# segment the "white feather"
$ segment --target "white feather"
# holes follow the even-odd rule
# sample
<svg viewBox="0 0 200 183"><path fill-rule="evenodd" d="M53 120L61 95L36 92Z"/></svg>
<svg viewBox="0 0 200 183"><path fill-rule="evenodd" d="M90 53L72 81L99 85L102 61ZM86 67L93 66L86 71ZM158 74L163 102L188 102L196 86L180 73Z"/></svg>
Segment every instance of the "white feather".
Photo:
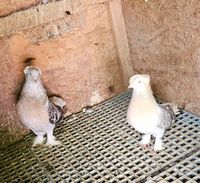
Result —
<svg viewBox="0 0 200 183"><path fill-rule="evenodd" d="M130 78L130 83L129 88L133 88L133 91L131 100L128 108L127 115L127 120L129 124L133 127L139 132L144 134L141 144L145 145L149 143L151 135L152 135L157 138L154 146L154 150L159 150L163 149L162 144L162 138L164 134L165 130L165 129L160 127L161 122L166 122L168 119L163 119L163 112L165 112L157 103L153 95L150 84L150 77L147 75L142 75L138 74Z"/></svg>

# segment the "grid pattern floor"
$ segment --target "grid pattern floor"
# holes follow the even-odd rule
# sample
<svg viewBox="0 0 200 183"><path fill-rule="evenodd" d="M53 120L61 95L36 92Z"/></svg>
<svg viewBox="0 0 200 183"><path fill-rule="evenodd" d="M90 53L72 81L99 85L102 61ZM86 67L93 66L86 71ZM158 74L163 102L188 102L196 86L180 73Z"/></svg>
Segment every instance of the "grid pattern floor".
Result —
<svg viewBox="0 0 200 183"><path fill-rule="evenodd" d="M200 183L200 118L194 115L184 111L178 116L175 124L165 133L164 140L165 150L155 154L147 149L142 149L138 142L141 140L141 135L128 125L126 121L126 111L131 96L130 92L122 94L94 107L92 113L80 112L62 121L55 130L55 135L62 143L62 145L51 147L44 146L35 148L31 147L34 135L30 134L21 141L8 147L0 155L0 182L38 182L55 183L60 182L85 183L102 182L118 183L133 182L140 183L145 182L154 183L177 182Z"/></svg>

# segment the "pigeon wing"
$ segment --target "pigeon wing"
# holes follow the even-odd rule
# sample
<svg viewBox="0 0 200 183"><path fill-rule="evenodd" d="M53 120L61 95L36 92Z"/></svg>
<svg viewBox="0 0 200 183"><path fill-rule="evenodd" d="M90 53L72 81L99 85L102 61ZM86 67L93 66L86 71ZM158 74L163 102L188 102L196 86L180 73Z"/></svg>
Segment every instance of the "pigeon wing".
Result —
<svg viewBox="0 0 200 183"><path fill-rule="evenodd" d="M49 101L48 107L49 121L50 123L54 124L60 121L61 120L63 115L62 116L62 111L61 107L60 107Z"/></svg>
<svg viewBox="0 0 200 183"><path fill-rule="evenodd" d="M159 121L158 127L164 129L170 128L168 127L175 122L176 118L175 114L172 109L170 105L166 104L159 104L160 110L161 111Z"/></svg>

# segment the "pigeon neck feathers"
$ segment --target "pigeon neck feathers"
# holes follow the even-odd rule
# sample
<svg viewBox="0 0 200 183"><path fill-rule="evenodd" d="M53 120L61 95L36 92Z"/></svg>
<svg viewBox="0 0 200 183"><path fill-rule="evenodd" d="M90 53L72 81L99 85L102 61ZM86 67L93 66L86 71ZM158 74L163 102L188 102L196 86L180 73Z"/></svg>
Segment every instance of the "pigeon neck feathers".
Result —
<svg viewBox="0 0 200 183"><path fill-rule="evenodd" d="M47 98L46 91L43 87L41 81L41 80L36 81L38 82L34 82L30 80L26 79L22 92L23 97L32 98L34 98L34 100L38 98L38 99L42 101L42 100L46 100Z"/></svg>
<svg viewBox="0 0 200 183"><path fill-rule="evenodd" d="M147 99L151 98L155 100L153 94L152 90L151 89L150 85L146 85L145 87L141 88L135 88L133 91L132 97L136 97L135 96L142 98L149 98Z"/></svg>

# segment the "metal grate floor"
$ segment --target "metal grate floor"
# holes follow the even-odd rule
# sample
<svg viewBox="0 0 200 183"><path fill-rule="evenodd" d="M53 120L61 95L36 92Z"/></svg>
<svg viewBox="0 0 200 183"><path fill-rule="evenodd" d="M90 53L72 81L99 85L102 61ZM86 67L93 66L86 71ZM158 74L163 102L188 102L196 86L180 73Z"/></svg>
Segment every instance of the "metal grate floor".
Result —
<svg viewBox="0 0 200 183"><path fill-rule="evenodd" d="M55 182L90 183L97 182L101 183L105 182L116 183L134 182L139 183L145 182L154 183L177 182L200 183L200 118L194 115L184 111L179 115L176 122L166 133L164 139L165 150L155 154L146 149L141 149L139 142L141 139L141 135L128 125L126 121L126 109L132 95L128 92L107 101L93 108L93 112L88 114L83 112L74 115L65 120L56 128L55 133L56 137L62 142L62 145L53 147L45 147L31 148L33 138L33 134L31 134L21 141L8 147L0 156L0 182L48 182L52 183Z"/></svg>

